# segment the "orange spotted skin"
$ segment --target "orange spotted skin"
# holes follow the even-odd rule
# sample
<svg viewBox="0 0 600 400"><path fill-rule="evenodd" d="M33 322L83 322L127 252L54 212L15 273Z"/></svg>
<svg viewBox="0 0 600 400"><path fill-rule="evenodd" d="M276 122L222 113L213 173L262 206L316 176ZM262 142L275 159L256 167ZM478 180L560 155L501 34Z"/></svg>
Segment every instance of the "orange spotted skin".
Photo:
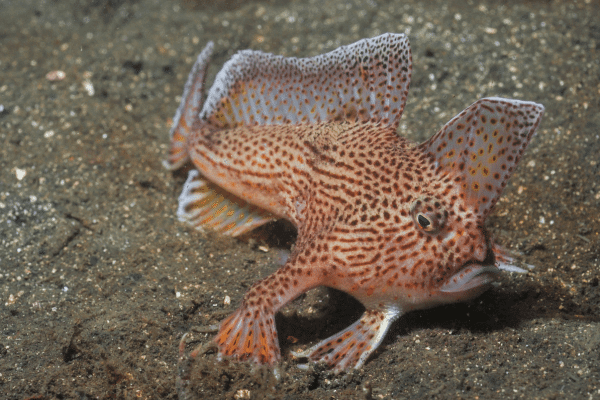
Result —
<svg viewBox="0 0 600 400"><path fill-rule="evenodd" d="M314 286L325 285L349 292L359 298L369 298L377 291L393 298L417 296L424 290L434 290L470 258L483 261L488 254L482 220L460 205L455 181L440 167L436 168L432 160L417 147L395 133L393 129L372 124L338 123L333 130L329 123L316 125L272 126L244 127L220 131L205 135L201 132L191 137L191 159L205 177L217 175L227 190L297 225L299 236L294 252L296 263L307 267L283 268L296 273L288 286L292 288L299 286L299 281L314 281ZM411 205L418 199L433 210L443 213L447 220L445 228L455 230L459 239L444 243L444 229L435 237L418 228L411 214ZM265 145L264 155L258 155L260 145ZM329 132L325 141L320 132ZM272 288L279 288L278 282Z"/></svg>
<svg viewBox="0 0 600 400"><path fill-rule="evenodd" d="M242 68L241 78L231 79L229 89L216 88L217 95L209 98L198 118L189 109L198 110L201 96L189 82L202 82L205 66L201 63L189 80L178 115L187 120L174 123L170 167L176 168L189 158L199 173L191 173L180 199L180 217L194 225L236 235L274 218L286 218L298 228L297 242L286 264L272 275L252 285L238 309L222 323L215 339L220 356L272 365L281 359L274 319L275 313L290 301L313 287L326 286L342 290L360 300L367 310L352 326L295 356L326 363L337 372L361 366L381 342L392 321L407 311L473 298L489 288L499 271L495 254L507 259L487 234L484 223L539 124L544 109L540 104L497 98L481 99L459 114L427 142L414 144L396 134L410 79L410 52L404 35L388 35L355 44L360 50L366 44L373 55L367 66L351 63L356 47L343 48L331 57L335 66L341 55L350 58L339 77L357 73L357 79L341 79L339 84L313 90L300 86L298 95L290 94L290 101L277 102L286 95L282 87L302 79L289 73L289 65L296 66L297 59L272 58L284 69L258 76L251 63ZM401 44L397 62L382 75L389 92L379 90L386 85L363 86L374 93L363 97L375 102L369 109L359 97L365 93L359 88L344 106L317 115L315 103L324 107L333 101L322 101L333 88L357 83L392 50L387 41ZM254 118L243 120L253 107L273 120L258 124ZM396 101L399 109L390 113L389 101ZM239 58L256 60L256 54L245 54ZM323 67L320 73L326 76L331 67ZM294 114L297 122L281 117ZM245 105L251 97L257 104ZM272 82L270 87L255 82Z"/></svg>

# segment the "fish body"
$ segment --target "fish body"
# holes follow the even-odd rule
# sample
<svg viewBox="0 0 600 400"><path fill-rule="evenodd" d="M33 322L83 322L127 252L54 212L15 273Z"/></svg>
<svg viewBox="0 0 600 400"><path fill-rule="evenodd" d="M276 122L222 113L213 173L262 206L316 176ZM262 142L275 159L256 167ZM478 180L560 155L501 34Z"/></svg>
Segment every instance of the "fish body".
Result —
<svg viewBox="0 0 600 400"><path fill-rule="evenodd" d="M178 216L192 225L236 236L276 218L286 218L298 228L297 242L286 263L272 275L252 285L236 312L222 322L215 340L221 356L273 365L281 358L273 314L290 301L313 287L326 286L345 291L359 300L367 308L360 319L341 332L295 355L326 363L336 371L360 367L380 343L392 322L407 311L474 298L489 288L507 259L483 226L539 124L544 108L536 103L498 98L481 99L460 113L429 140L417 145L395 133L408 95L412 63L408 40L404 35L388 34L342 47L330 53L307 59L286 58L253 51L240 52L224 66L205 100L202 86L212 44L201 53L189 77L171 132L171 151L166 165L173 170L189 160L194 164L180 197Z"/></svg>

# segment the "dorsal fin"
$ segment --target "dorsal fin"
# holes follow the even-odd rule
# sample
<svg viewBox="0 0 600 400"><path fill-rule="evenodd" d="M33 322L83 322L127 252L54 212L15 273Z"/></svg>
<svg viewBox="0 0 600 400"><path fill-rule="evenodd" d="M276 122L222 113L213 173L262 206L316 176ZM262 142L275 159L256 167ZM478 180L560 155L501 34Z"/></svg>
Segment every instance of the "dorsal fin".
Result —
<svg viewBox="0 0 600 400"><path fill-rule="evenodd" d="M187 138L195 121L198 117L204 100L204 85L206 72L213 49L213 42L209 42L198 56L185 84L181 102L175 114L170 132L171 145L168 159L163 163L169 170L174 170L180 167L188 160L187 143Z"/></svg>
<svg viewBox="0 0 600 400"><path fill-rule="evenodd" d="M462 188L461 192L467 196L467 200L477 207L477 211L484 219L496 203L540 122L544 109L542 105L530 102L499 98L485 98L474 103L451 120L432 138L420 145L421 150L432 156L441 167L447 169L454 177L457 184L461 182Z"/></svg>
<svg viewBox="0 0 600 400"><path fill-rule="evenodd" d="M397 128L405 104L411 77L412 61L408 39L402 34L385 34L374 38L361 40L353 44L341 47L329 53L309 58L289 58L248 50L237 53L219 72L209 93L200 117L219 128L228 128L242 125L322 122L342 119L380 122Z"/></svg>

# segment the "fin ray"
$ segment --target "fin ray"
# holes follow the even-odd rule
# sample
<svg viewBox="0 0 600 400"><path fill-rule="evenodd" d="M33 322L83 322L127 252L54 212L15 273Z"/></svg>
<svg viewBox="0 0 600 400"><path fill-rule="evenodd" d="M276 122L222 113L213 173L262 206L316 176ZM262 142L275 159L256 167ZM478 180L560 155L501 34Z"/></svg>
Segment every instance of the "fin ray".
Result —
<svg viewBox="0 0 600 400"><path fill-rule="evenodd" d="M381 343L391 324L400 314L399 310L392 308L381 310L366 310L361 318L345 329L332 336L301 352L291 352L295 357L306 358L313 362L324 362L337 373L350 368L360 368Z"/></svg>
<svg viewBox="0 0 600 400"><path fill-rule="evenodd" d="M275 219L273 215L257 207L252 205L212 183L202 178L197 170L191 170L185 183L184 188L179 198L179 204L177 215L180 221L185 222L200 230L207 228L229 236L237 236Z"/></svg>
<svg viewBox="0 0 600 400"><path fill-rule="evenodd" d="M206 72L213 49L213 42L209 42L198 56L187 79L181 101L173 119L173 124L169 132L171 143L168 159L164 161L164 166L170 170L179 169L189 158L187 150L187 138L200 112L204 99L204 87Z"/></svg>
<svg viewBox="0 0 600 400"><path fill-rule="evenodd" d="M263 364L274 365L281 359L281 355L277 339L277 335L273 315L266 311L262 307L243 305L220 324L219 332L213 340L219 348L218 361L226 357L233 358L240 361L249 360L258 364ZM248 321L247 313L251 313L253 319Z"/></svg>
<svg viewBox="0 0 600 400"><path fill-rule="evenodd" d="M238 52L219 72L209 93L200 117L219 128L228 128L241 125L321 122L339 119L371 121L397 127L406 101L412 68L412 61L408 39L404 34L386 34L374 38L361 40L328 53L309 58L290 58L249 50Z"/></svg>
<svg viewBox="0 0 600 400"><path fill-rule="evenodd" d="M495 97L482 99L474 103L451 120L432 138L420 145L421 150L433 157L439 166L448 170L455 179L455 184L462 186L462 190L477 206L483 218L487 216L497 201L536 130L539 124L545 108L537 103Z"/></svg>

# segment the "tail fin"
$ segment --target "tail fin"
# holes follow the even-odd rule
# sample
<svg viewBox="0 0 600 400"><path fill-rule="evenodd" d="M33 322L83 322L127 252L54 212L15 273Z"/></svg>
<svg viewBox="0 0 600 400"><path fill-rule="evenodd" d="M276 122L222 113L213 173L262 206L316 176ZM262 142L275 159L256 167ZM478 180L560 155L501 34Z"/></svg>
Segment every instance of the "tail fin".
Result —
<svg viewBox="0 0 600 400"><path fill-rule="evenodd" d="M185 85L182 100L173 119L173 124L170 131L171 144L168 159L164 161L164 166L170 170L179 169L189 158L187 150L187 138L195 121L198 117L204 101L204 87L206 72L213 49L213 42L209 42L201 52L192 68Z"/></svg>

